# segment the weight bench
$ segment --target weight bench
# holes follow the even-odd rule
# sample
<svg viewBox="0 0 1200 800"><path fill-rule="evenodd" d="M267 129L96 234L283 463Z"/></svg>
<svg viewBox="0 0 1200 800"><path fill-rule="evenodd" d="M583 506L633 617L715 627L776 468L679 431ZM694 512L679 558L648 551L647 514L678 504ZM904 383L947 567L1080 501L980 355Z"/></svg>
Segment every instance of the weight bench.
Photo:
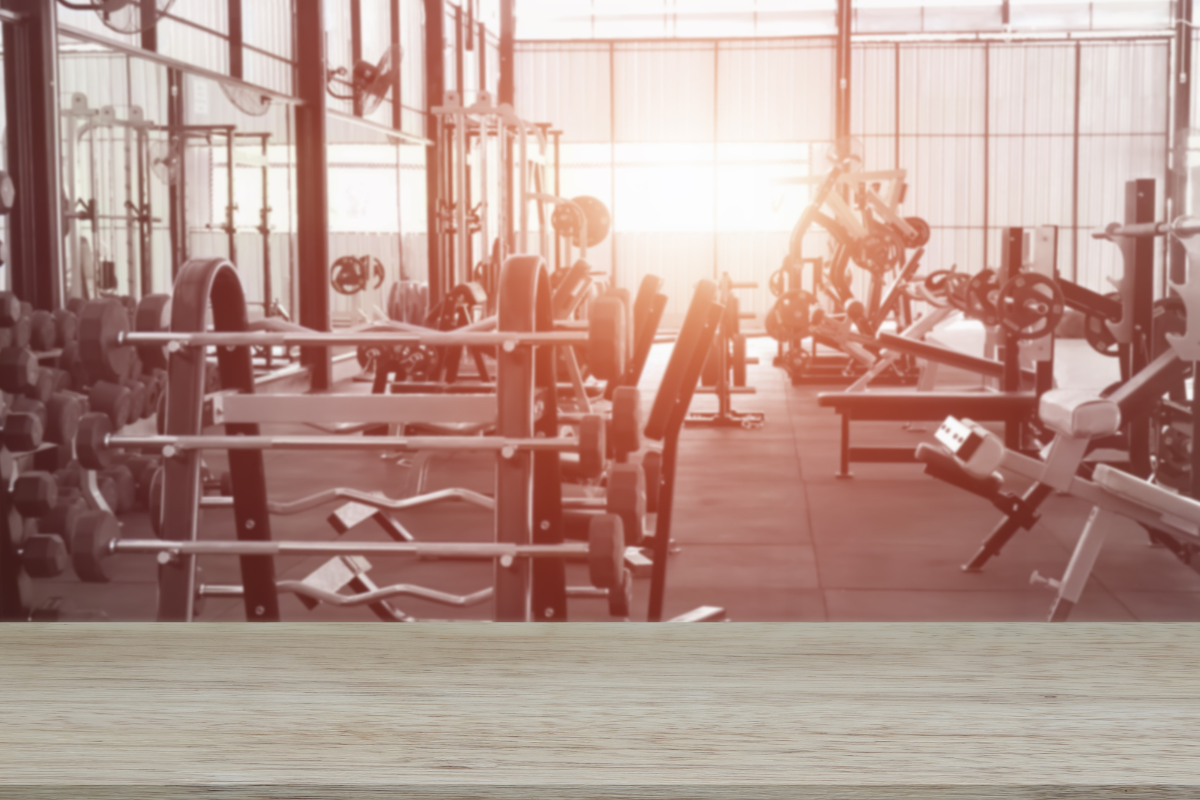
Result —
<svg viewBox="0 0 1200 800"><path fill-rule="evenodd" d="M1057 435L1042 459L1029 457L1005 447L997 436L970 419L946 419L936 437L949 454L926 444L918 448L918 458L927 464L930 474L992 500L999 494L1003 480L997 471L1002 468L1047 487L1082 499L1094 506L1060 581L1032 573L1031 582L1047 585L1057 593L1048 621L1066 621L1080 596L1115 519L1122 516L1143 526L1155 542L1165 544L1177 557L1197 570L1192 558L1200 552L1200 503L1102 463L1096 466L1090 479L1077 475L1091 440L1114 434L1123 423L1120 401L1081 391L1057 390L1045 393L1038 404L1041 421Z"/></svg>
<svg viewBox="0 0 1200 800"><path fill-rule="evenodd" d="M1004 422L1006 441L1015 442L1022 423L1036 413L1038 398L1035 392L998 393L994 392L955 392L873 391L868 393L860 392L825 392L818 396L818 406L834 409L841 417L840 478L851 478L850 464L854 462L875 463L911 463L917 461L916 448L905 446L856 447L851 444L851 421L937 421L957 414L978 421Z"/></svg>

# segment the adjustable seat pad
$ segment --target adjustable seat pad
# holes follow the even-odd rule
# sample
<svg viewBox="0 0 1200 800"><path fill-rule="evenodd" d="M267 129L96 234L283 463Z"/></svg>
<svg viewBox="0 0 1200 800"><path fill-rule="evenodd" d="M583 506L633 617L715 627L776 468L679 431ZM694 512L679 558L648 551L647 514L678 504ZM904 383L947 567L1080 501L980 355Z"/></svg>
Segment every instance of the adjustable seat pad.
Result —
<svg viewBox="0 0 1200 800"><path fill-rule="evenodd" d="M1088 391L1064 389L1047 391L1041 397L1039 405L1039 415L1043 423L1055 432L1069 437L1086 439L1108 436L1116 433L1121 423L1120 407L1114 402Z"/></svg>

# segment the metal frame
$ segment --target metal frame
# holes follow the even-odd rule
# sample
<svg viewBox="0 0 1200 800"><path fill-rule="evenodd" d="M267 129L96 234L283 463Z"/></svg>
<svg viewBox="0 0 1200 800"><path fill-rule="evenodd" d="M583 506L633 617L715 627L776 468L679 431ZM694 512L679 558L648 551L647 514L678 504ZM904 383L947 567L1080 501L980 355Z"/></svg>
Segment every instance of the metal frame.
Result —
<svg viewBox="0 0 1200 800"><path fill-rule="evenodd" d="M7 163L19 200L10 215L10 288L37 309L51 310L60 306L62 295L62 221L59 99L58 94L57 3L40 0L6 0L7 10L20 15L20 21L3 24L3 51L8 154Z"/></svg>

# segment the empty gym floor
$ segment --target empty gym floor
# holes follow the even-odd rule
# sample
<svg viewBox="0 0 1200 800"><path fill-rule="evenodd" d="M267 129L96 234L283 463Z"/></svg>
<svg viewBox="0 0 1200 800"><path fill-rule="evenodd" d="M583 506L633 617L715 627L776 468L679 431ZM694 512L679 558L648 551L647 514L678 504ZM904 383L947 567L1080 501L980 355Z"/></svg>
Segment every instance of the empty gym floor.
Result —
<svg viewBox="0 0 1200 800"><path fill-rule="evenodd" d="M765 411L768 420L760 430L686 427L681 440L666 606L668 618L701 605L722 606L733 621L1035 621L1046 619L1053 593L1030 584L1030 574L1061 575L1090 508L1068 496L1051 498L1034 530L1021 532L983 572L968 574L959 569L1000 515L988 502L924 475L918 465L856 464L852 480L837 479L840 420L831 410L817 407L817 393L832 387L790 386L786 373L770 365L775 343L762 337L751 342L759 361L747 375L757 394L734 396L736 409ZM1179 621L1200 619L1200 577L1162 548L1150 546L1144 533L1131 523L1108 541L1072 619L1080 621ZM491 480L489 457L433 459L418 478L420 459L337 453L309 457L281 451L266 454L271 500L289 500L328 488L333 475L338 485L399 496L455 485L487 490ZM83 584L71 576L35 583L39 601L62 596L70 608L103 610L111 620L149 620L154 618L156 589L152 556L117 558L112 584ZM490 584L490 564L375 560L370 576L379 585L406 581L464 595ZM458 502L396 515L418 539L488 540L491 514ZM296 516L272 518L277 537L328 541L331 505ZM306 608L292 595L280 596L285 621L374 620L367 608ZM1060 341L1072 356L1060 358L1060 382L1075 386L1095 381L1095 357L1081 340ZM487 619L491 603L456 610L409 598L395 598L393 604L420 619ZM905 430L901 423L855 423L855 439L904 445L931 435ZM235 558L209 558L201 560L204 584L237 584L240 578ZM207 598L201 621L244 620L241 600ZM229 538L232 530L232 511L206 509L202 537ZM670 349L658 345L643 379L643 400L649 403ZM610 621L603 600L571 600L571 619ZM325 559L279 558L280 579L302 579ZM145 513L124 516L125 538L150 536ZM645 618L648 578L637 579L634 619ZM368 522L348 535L381 540L384 534ZM583 566L571 566L573 583L586 583ZM698 395L692 409L701 411L713 398ZM346 379L337 389L366 386Z"/></svg>

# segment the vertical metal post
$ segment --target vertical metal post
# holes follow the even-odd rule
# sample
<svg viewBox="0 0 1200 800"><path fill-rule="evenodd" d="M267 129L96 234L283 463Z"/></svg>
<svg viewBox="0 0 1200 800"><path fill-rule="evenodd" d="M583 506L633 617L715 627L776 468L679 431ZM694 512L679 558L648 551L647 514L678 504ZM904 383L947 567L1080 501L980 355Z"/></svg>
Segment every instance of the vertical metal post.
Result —
<svg viewBox="0 0 1200 800"><path fill-rule="evenodd" d="M515 72L514 45L515 29L514 0L500 0L500 36L499 49L498 104L506 103L515 106ZM513 181L513 148L507 145L504 149L505 155L503 161L504 177L501 185L508 187L505 198L506 222L502 232L505 238L504 252L514 252L516 248L514 224L515 212ZM505 139L509 134L507 126L500 122L498 135Z"/></svg>
<svg viewBox="0 0 1200 800"><path fill-rule="evenodd" d="M514 6L514 0L501 0L500 5L499 83L498 102L513 104L515 99L514 50L515 25Z"/></svg>
<svg viewBox="0 0 1200 800"><path fill-rule="evenodd" d="M1019 227L1008 227L1005 231L1001 255L1001 268L999 272L999 279L1001 287L1021 271L1023 262L1023 229ZM1015 333L1004 327L1003 334L1003 372L1001 390L1005 392L1016 392L1020 390L1021 379L1020 342ZM1022 422L1019 417L1011 417L1005 420L1005 447L1014 450L1020 449L1022 442L1021 428Z"/></svg>
<svg viewBox="0 0 1200 800"><path fill-rule="evenodd" d="M1079 247L1079 176L1080 138L1081 80L1082 52L1081 43L1077 41L1075 45L1075 65L1073 135L1072 139L1073 147L1072 182L1072 222L1071 226L1072 246L1072 259L1071 282L1078 282Z"/></svg>
<svg viewBox="0 0 1200 800"><path fill-rule="evenodd" d="M900 43L896 42L894 46L894 145L894 168L899 170L901 162L900 132L901 128L901 107L900 103L901 87L901 68Z"/></svg>
<svg viewBox="0 0 1200 800"><path fill-rule="evenodd" d="M394 80L392 88L392 126L396 129L402 129L403 118L402 113L401 72L404 59L400 59L396 64ZM400 27L400 0L390 0L389 7L389 42L394 45L399 45L401 32Z"/></svg>
<svg viewBox="0 0 1200 800"><path fill-rule="evenodd" d="M718 205L719 190L718 175L719 131L719 112L718 108L719 96L719 41L713 41L713 50L714 67L713 74L714 89L713 94L713 134L712 157L712 186L714 192L712 210L712 280L718 280L720 276L718 254L719 243L718 224L719 220Z"/></svg>
<svg viewBox="0 0 1200 800"><path fill-rule="evenodd" d="M1177 12L1175 41L1174 98L1174 124L1171 132L1175 143L1172 154L1172 169L1167 177L1168 209L1167 219L1173 219L1187 212L1188 171L1187 166L1188 137L1191 127L1191 87L1190 70L1192 58L1192 39L1191 22L1193 10L1193 0L1177 0ZM1186 252L1181 242L1175 237L1167 237L1169 244L1168 274L1173 282L1184 282L1187 272Z"/></svg>
<svg viewBox="0 0 1200 800"><path fill-rule="evenodd" d="M21 14L21 21L3 25L3 57L8 150L6 162L17 192L16 204L10 215L10 289L36 308L50 310L60 305L62 278L62 185L60 147L56 4L37 0L3 0L2 8Z"/></svg>
<svg viewBox="0 0 1200 800"><path fill-rule="evenodd" d="M295 27L296 50L306 56L298 61L296 71L297 93L304 103L295 109L296 130L297 225L299 306L299 324L320 331L330 331L329 281L327 276L329 246L328 241L328 190L324 8L323 0L309 0L296 6ZM309 368L311 385L314 390L326 390L331 382L332 362L329 348L302 348L301 364Z"/></svg>
<svg viewBox="0 0 1200 800"><path fill-rule="evenodd" d="M150 25L143 30L140 35L141 40L140 44L143 49L153 52L157 51L157 29L156 25ZM142 17L146 19L156 19L158 12L156 0L139 0L140 4L140 9Z"/></svg>
<svg viewBox="0 0 1200 800"><path fill-rule="evenodd" d="M983 257L980 268L985 270L988 266L988 239L990 231L990 73L990 42L984 42L984 75L983 98L984 107L983 134ZM1021 262L1019 257L1016 262L1018 270Z"/></svg>
<svg viewBox="0 0 1200 800"><path fill-rule="evenodd" d="M851 117L850 104L852 0L837 0L837 33L835 47L835 141L839 147L843 148L843 156L849 153L849 139L851 132Z"/></svg>
<svg viewBox="0 0 1200 800"><path fill-rule="evenodd" d="M169 206L168 210L171 247L171 274L173 282L182 266L188 259L187 211L185 186L186 182L186 138L182 132L185 121L185 81L182 71L168 68L168 145L177 144L179 156L175 181L169 187Z"/></svg>
<svg viewBox="0 0 1200 800"><path fill-rule="evenodd" d="M425 102L426 137L433 143L427 147L426 156L427 218L429 302L431 307L441 300L450 287L445 285L441 251L441 231L440 216L442 199L440 190L444 159L441 150L441 122L431 109L442 104L444 92L443 22L444 18L443 0L424 0L425 36L425 77L426 81Z"/></svg>
<svg viewBox="0 0 1200 800"><path fill-rule="evenodd" d="M361 0L349 0L350 24L351 68L351 80L353 77L353 70L363 58L362 49L362 33ZM353 115L358 116L363 116L363 105L360 91L353 91Z"/></svg>
<svg viewBox="0 0 1200 800"><path fill-rule="evenodd" d="M477 44L478 85L480 91L487 91L487 47L486 28L483 22L479 22L476 26L473 34L476 38Z"/></svg>
<svg viewBox="0 0 1200 800"><path fill-rule="evenodd" d="M228 25L229 71L230 75L240 79L244 77L243 12L242 0L228 0Z"/></svg>
<svg viewBox="0 0 1200 800"><path fill-rule="evenodd" d="M454 44L455 48L455 89L459 94L463 106L468 105L465 89L465 65L464 26L461 6L455 6L454 14L455 28Z"/></svg>
<svg viewBox="0 0 1200 800"><path fill-rule="evenodd" d="M610 244L610 283L615 283L618 264L617 230L616 225L617 215L616 188L616 161L615 157L616 135L615 65L615 43L609 41L609 77L610 93L609 102L610 124L610 215L613 222Z"/></svg>
<svg viewBox="0 0 1200 800"><path fill-rule="evenodd" d="M1129 361L1131 376L1149 364L1153 323L1154 283L1154 254L1156 243L1153 237L1137 237L1122 245L1133 250L1132 300L1133 316L1133 333ZM1133 474L1147 478L1151 472L1150 442L1151 438L1151 413L1147 410L1134 415L1130 420L1130 463ZM1125 223L1153 222L1155 218L1155 182L1152 178L1127 181Z"/></svg>

